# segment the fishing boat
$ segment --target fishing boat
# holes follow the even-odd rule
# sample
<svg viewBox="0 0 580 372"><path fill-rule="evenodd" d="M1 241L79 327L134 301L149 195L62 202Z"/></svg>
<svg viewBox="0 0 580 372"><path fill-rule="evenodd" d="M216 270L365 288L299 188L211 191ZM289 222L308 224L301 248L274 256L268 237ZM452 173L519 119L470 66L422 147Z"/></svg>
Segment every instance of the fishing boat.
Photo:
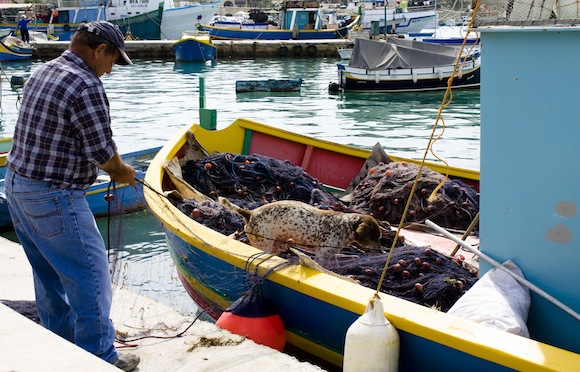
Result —
<svg viewBox="0 0 580 372"><path fill-rule="evenodd" d="M264 30L268 29L270 25L276 26L275 22L269 20L269 15L265 13L253 10L249 13L245 12L238 12L233 16L214 15L209 23L203 23L222 28L247 29Z"/></svg>
<svg viewBox="0 0 580 372"><path fill-rule="evenodd" d="M426 28L428 28L436 22L437 14L434 9L428 9L420 8L416 9L412 7L409 11L404 12L399 9L382 6L366 7L362 9L361 24L362 30L369 30L375 34L414 34L422 32Z"/></svg>
<svg viewBox="0 0 580 372"><path fill-rule="evenodd" d="M209 34L201 31L184 32L180 39L172 45L176 61L203 62L212 61L216 58L217 48L211 41Z"/></svg>
<svg viewBox="0 0 580 372"><path fill-rule="evenodd" d="M302 78L298 79L275 79L253 80L236 80L236 93L249 92L295 92L300 91L303 80Z"/></svg>
<svg viewBox="0 0 580 372"><path fill-rule="evenodd" d="M145 205L143 193L143 186L141 182L137 182L134 187L127 184L111 184L111 180L109 175L101 170L96 181L86 191L86 198L90 208L95 217L102 217L111 214L127 213L144 209ZM122 160L134 167L137 173L137 178L143 180L146 171L151 161L160 149L159 147L128 153L121 155ZM0 158L2 177L0 181L0 230L7 230L12 228L12 225L4 192L4 182L6 158L6 153L1 153ZM2 147L11 147L11 138L4 141L0 141L0 152L5 148Z"/></svg>
<svg viewBox="0 0 580 372"><path fill-rule="evenodd" d="M362 150L333 144L279 130L250 121L240 119L227 128L219 131L207 131L196 125L184 128L160 152L147 172L146 181L153 189L144 191L150 209L162 223L171 253L183 284L191 296L215 317L247 290L244 273L270 270L283 263L281 258L258 259L260 251L201 225L179 210L164 196L178 188L174 175L164 167L169 161L188 155L191 133L208 152L220 151L244 154L257 153L269 154L301 164L324 183L333 179L338 186L349 182L341 176L355 174L369 152ZM385 314L401 334L401 370L426 370L435 362L443 370L452 370L460 359L462 368L468 366L477 370L502 370L506 369L529 370L544 368L562 370L578 361L578 355L542 343L477 324L428 308L386 296L381 296L386 308ZM329 275L298 266L273 272L263 284L263 293L279 312L286 328L288 343L340 366L343 350L343 339L348 327L364 309L365 303L373 294L369 289ZM477 172L453 171L454 176L476 179ZM341 168L338 173L329 163ZM428 349L430 358L422 358ZM335 159L324 164L325 159Z"/></svg>
<svg viewBox="0 0 580 372"><path fill-rule="evenodd" d="M287 1L283 3L280 15L279 29L257 29L235 28L212 26L203 24L200 26L201 30L208 32L214 39L239 40L245 39L256 40L309 40L332 39L342 39L347 37L348 31L358 24L358 17L350 19L348 24L336 24L332 26L323 22L323 18L322 11L316 3L304 1Z"/></svg>
<svg viewBox="0 0 580 372"><path fill-rule="evenodd" d="M207 24L212 18L217 11L221 3L221 0L209 0L204 2L190 1L166 1L161 24L161 39L178 40L184 32L195 29L202 24Z"/></svg>
<svg viewBox="0 0 580 372"><path fill-rule="evenodd" d="M441 90L446 90L448 80L456 71L456 76L453 81L453 88L470 88L479 87L480 81L480 74L481 56L478 49L469 49L465 52L460 48L392 37L388 37L386 41L356 39L352 54L348 64L338 64L338 88L347 91L399 92ZM456 62L461 54L461 62L456 70Z"/></svg>
<svg viewBox="0 0 580 372"><path fill-rule="evenodd" d="M0 40L0 61L14 61L27 59L31 58L34 52L34 48L32 46L13 36L6 36Z"/></svg>
<svg viewBox="0 0 580 372"><path fill-rule="evenodd" d="M205 153L262 154L301 165L307 172L331 189L342 190L357 175L369 155L369 151L319 140L285 131L244 119L239 119L222 130L207 130L198 125L187 126L181 130L161 149L148 170L145 179L150 188L145 188L145 197L150 210L162 224L171 254L184 287L193 299L215 319L219 319L221 313L248 290L248 274L272 272L262 284L262 294L279 313L286 330L286 341L295 347L338 366L342 365L345 335L348 328L364 310L368 300L374 295L372 290L343 279L299 265L275 269L285 262L281 257L263 257L261 251L239 241L233 236L226 236L200 224L177 208L167 196L177 191L185 197L202 197L179 178L179 172L167 165L184 163L195 158L190 156L203 148ZM541 369L566 370L580 362L578 354L530 339L502 331L381 293L380 297L385 306L385 315L400 333L400 371L428 370L436 366L438 370L451 370L462 369L485 370L537 370ZM479 172L452 167L449 175L479 185ZM443 171L441 167L430 163L428 166Z"/></svg>
<svg viewBox="0 0 580 372"><path fill-rule="evenodd" d="M118 25L121 30L128 40L159 40L161 37L161 26L164 13L164 1L157 2L157 6L142 8L138 8L144 4L133 2L129 2L117 0L113 0L111 4L106 8L107 12L107 20L112 23ZM137 7L137 10L132 10L132 7Z"/></svg>

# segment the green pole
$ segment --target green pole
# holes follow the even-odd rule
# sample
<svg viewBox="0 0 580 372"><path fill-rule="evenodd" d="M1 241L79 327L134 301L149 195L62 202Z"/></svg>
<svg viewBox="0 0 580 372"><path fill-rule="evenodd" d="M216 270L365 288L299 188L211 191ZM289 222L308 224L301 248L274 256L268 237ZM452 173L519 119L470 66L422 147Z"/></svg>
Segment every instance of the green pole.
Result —
<svg viewBox="0 0 580 372"><path fill-rule="evenodd" d="M201 109L205 108L205 78L203 75L199 77L199 108Z"/></svg>

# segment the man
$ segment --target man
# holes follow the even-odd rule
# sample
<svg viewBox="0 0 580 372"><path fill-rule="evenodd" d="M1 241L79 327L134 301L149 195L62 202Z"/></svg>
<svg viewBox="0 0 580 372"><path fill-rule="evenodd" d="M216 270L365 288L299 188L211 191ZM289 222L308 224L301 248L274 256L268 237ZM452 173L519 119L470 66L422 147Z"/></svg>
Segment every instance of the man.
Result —
<svg viewBox="0 0 580 372"><path fill-rule="evenodd" d="M21 18L17 25L16 30L20 29L21 38L24 42L29 43L30 41L29 33L28 28L28 24L31 20L27 19L25 14L21 15Z"/></svg>
<svg viewBox="0 0 580 372"><path fill-rule="evenodd" d="M132 354L118 354L114 346L115 330L110 319L112 288L105 245L85 198L85 191L96 179L99 168L107 172L115 182L135 184L135 170L121 160L112 137L109 103L100 78L104 73L111 73L113 64L117 61L127 64L133 63L125 53L123 35L117 27L106 21L97 21L79 26L67 50L62 55L38 68L27 81L13 139L13 146L8 158L5 185L9 209L16 233L33 269L36 301L41 324L55 333L127 372L139 364L139 357Z"/></svg>

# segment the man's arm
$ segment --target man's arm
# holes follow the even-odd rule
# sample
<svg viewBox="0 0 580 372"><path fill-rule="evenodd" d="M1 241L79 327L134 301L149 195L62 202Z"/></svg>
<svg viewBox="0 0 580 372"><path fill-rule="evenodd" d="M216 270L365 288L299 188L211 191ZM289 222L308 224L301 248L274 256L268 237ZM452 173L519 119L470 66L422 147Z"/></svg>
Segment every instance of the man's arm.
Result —
<svg viewBox="0 0 580 372"><path fill-rule="evenodd" d="M136 173L134 168L128 164L122 161L120 156L117 152L112 158L105 163L98 167L108 173L113 181L121 183L127 183L131 185L135 185L135 177Z"/></svg>

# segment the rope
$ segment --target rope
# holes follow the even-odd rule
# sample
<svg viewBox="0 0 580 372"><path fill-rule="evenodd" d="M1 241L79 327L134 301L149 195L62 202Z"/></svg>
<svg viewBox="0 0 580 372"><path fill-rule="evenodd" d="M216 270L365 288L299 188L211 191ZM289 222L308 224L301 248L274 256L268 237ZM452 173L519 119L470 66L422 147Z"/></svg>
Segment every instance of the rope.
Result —
<svg viewBox="0 0 580 372"><path fill-rule="evenodd" d="M452 102L452 90L451 88L454 78L461 74L466 61L463 58L463 63L459 66L462 59L462 52L461 52L456 59L453 72L447 83L447 87L441 104L426 148L418 170L417 175L414 181L399 224L396 231L395 236L380 278L375 294L377 296L385 278L387 270L389 265L403 226L412 200L416 190L420 175L425 165L426 158L429 152L437 159L443 162L448 169L449 167L448 163L435 154L432 147L437 140L443 136L445 125L442 115L442 110ZM468 31L463 40L461 51L464 50L467 41L467 37L472 30L480 4L481 0L477 0L468 29ZM434 198L436 194L448 178L446 173L444 178L438 186L432 192L430 199ZM441 120L442 126L441 133L434 139L436 130ZM470 49L470 52L475 46L475 42ZM459 68L459 74L457 71Z"/></svg>

